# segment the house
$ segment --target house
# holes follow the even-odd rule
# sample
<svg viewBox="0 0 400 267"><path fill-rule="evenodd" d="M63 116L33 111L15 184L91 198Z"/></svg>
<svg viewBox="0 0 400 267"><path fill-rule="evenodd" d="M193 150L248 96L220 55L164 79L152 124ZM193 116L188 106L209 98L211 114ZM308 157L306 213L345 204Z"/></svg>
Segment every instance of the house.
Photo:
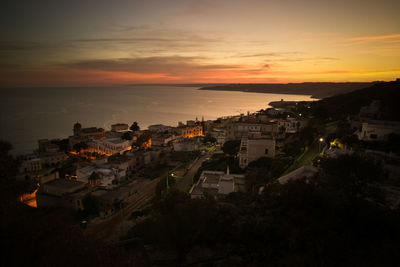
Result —
<svg viewBox="0 0 400 267"><path fill-rule="evenodd" d="M184 138L191 138L199 136L203 136L203 129L201 125L194 125L192 126L181 126L177 128L176 129L180 136Z"/></svg>
<svg viewBox="0 0 400 267"><path fill-rule="evenodd" d="M111 131L114 132L124 132L129 130L129 128L128 124L122 123L119 123L111 125Z"/></svg>
<svg viewBox="0 0 400 267"><path fill-rule="evenodd" d="M180 137L173 134L170 134L158 133L153 135L151 140L152 146L167 146L169 142L170 142Z"/></svg>
<svg viewBox="0 0 400 267"><path fill-rule="evenodd" d="M63 162L68 159L68 156L63 152L45 152L40 154L40 159L42 164L45 165L55 165Z"/></svg>
<svg viewBox="0 0 400 267"><path fill-rule="evenodd" d="M361 130L357 133L359 140L368 141L382 141L387 140L388 136L391 134L400 134L400 122L396 121L386 121L372 120L368 120L370 121L363 122L361 126Z"/></svg>
<svg viewBox="0 0 400 267"><path fill-rule="evenodd" d="M278 125L276 122L260 123L254 123L236 122L232 122L226 125L226 140L238 140L242 138L243 136L247 136L249 132L250 133L262 133L265 135L275 136L278 131Z"/></svg>
<svg viewBox="0 0 400 267"><path fill-rule="evenodd" d="M58 139L51 140L45 139L40 139L39 141L38 139L39 154L46 153L52 153L59 152L60 150L59 146L53 142L57 141L61 141Z"/></svg>
<svg viewBox="0 0 400 267"><path fill-rule="evenodd" d="M22 173L30 173L39 172L42 168L42 163L39 157L33 154L31 155L29 155L25 156L24 160L21 161L19 168L19 172Z"/></svg>
<svg viewBox="0 0 400 267"><path fill-rule="evenodd" d="M170 133L172 129L172 127L171 126L167 126L162 124L154 124L156 125L152 125L148 126L148 130L151 132L156 133Z"/></svg>
<svg viewBox="0 0 400 267"><path fill-rule="evenodd" d="M218 144L222 144L222 146L225 142L226 134L225 135L225 130L220 128L215 128L215 129L207 131L207 135L208 134L212 137L216 139Z"/></svg>
<svg viewBox="0 0 400 267"><path fill-rule="evenodd" d="M253 134L246 136L242 137L239 152L239 167L243 168L247 167L249 163L258 159L262 157L275 157L275 139L270 137L259 134L255 133L257 134Z"/></svg>
<svg viewBox="0 0 400 267"><path fill-rule="evenodd" d="M108 138L110 139L95 140L88 142L89 150L89 151L107 155L120 154L131 149L131 141L118 138Z"/></svg>
<svg viewBox="0 0 400 267"><path fill-rule="evenodd" d="M284 109L280 108L270 108L266 109L266 111L267 115L272 116L272 117L280 115L284 113L285 111Z"/></svg>
<svg viewBox="0 0 400 267"><path fill-rule="evenodd" d="M106 138L106 135L104 129L95 127L83 128L82 129L82 125L78 122L74 124L73 131L73 136L68 137L69 141L70 147L72 147L76 144L81 142L85 142L91 140L95 140L102 139Z"/></svg>
<svg viewBox="0 0 400 267"><path fill-rule="evenodd" d="M228 166L227 172L219 171L203 171L201 174L199 179L196 184L193 185L190 190L189 193L192 199L204 197L204 193L209 194L215 197L219 195L226 195L233 192L237 191L235 184L235 179L243 179L245 175L237 174L230 174Z"/></svg>
<svg viewBox="0 0 400 267"><path fill-rule="evenodd" d="M37 206L40 207L62 207L71 208L77 210L84 210L82 199L86 196L88 192L87 184L83 182L63 179L57 179L50 182L44 184L40 186L36 194Z"/></svg>
<svg viewBox="0 0 400 267"><path fill-rule="evenodd" d="M294 118L287 118L283 119L279 119L275 121L278 123L278 127L279 131L287 133L295 133L299 131L299 130L303 128L307 125L307 121Z"/></svg>

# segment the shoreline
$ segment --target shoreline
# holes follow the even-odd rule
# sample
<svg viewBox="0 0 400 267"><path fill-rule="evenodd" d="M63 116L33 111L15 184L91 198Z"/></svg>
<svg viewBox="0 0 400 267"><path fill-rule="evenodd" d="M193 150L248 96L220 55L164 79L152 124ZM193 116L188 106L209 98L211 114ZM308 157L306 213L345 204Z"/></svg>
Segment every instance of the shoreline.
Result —
<svg viewBox="0 0 400 267"><path fill-rule="evenodd" d="M211 86L202 87L197 90L224 91L234 91L250 93L279 94L304 95L309 96L314 99L321 99L335 95L347 93L369 87L375 83L367 82L363 83L359 82L335 83L327 82L323 82L319 83L299 83L277 84L234 84Z"/></svg>

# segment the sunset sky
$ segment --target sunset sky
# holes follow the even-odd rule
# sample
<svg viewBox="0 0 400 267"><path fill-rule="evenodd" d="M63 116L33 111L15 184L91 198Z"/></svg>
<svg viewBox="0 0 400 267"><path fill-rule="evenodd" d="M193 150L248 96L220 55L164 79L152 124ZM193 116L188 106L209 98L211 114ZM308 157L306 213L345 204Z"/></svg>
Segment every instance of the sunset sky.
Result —
<svg viewBox="0 0 400 267"><path fill-rule="evenodd" d="M274 1L242 0L183 1L153 0L140 1L70 0L66 1L56 0L2 1L0 21L0 86L58 86L139 83L231 83L244 82L261 83L319 81L361 81L392 80L400 76L400 0L338 0L332 1L312 0L308 1L280 0Z"/></svg>

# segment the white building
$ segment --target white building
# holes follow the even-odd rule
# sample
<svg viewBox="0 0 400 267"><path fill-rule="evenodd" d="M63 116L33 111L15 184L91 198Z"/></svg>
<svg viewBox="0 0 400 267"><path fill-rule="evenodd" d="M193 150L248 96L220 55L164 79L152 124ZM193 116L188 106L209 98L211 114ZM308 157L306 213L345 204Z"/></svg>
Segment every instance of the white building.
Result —
<svg viewBox="0 0 400 267"><path fill-rule="evenodd" d="M88 143L89 148L95 152L101 153L103 154L112 155L117 153L122 154L122 153L131 149L131 141L118 138L111 138L107 139L93 140L94 141Z"/></svg>
<svg viewBox="0 0 400 267"><path fill-rule="evenodd" d="M260 134L256 135L251 135L242 138L239 153L239 164L241 168L247 167L249 163L258 159L262 157L275 157L275 139L268 137L263 136Z"/></svg>
<svg viewBox="0 0 400 267"><path fill-rule="evenodd" d="M238 179L242 180L244 177L244 175L236 174L230 174L228 167L226 175L224 171L203 171L201 174L199 179L196 184L193 185L190 190L189 193L192 199L198 198L202 198L204 196L204 192L214 196L221 195L226 195L233 192L237 191L235 184L235 180Z"/></svg>
<svg viewBox="0 0 400 267"><path fill-rule="evenodd" d="M86 183L90 183L93 185L95 185L107 187L112 187L114 179L115 180L120 180L120 179L125 177L126 175L126 170L122 169L114 168L111 166L106 165L102 166L98 166L93 165L81 168L80 168L76 170L77 181L83 182ZM100 180L95 183L91 183L90 178L90 177L94 172L99 175Z"/></svg>
<svg viewBox="0 0 400 267"><path fill-rule="evenodd" d="M358 137L360 140L367 141L380 141L387 140L388 136L393 133L396 134L400 134L400 122L396 121L387 121L369 120L371 121L363 122L362 124L360 132L358 132Z"/></svg>

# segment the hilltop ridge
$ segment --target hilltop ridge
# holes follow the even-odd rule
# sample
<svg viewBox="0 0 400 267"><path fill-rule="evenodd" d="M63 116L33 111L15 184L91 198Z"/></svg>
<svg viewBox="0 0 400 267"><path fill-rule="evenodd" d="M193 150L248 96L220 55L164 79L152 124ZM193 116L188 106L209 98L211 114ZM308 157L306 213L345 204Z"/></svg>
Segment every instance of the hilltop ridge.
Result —
<svg viewBox="0 0 400 267"><path fill-rule="evenodd" d="M276 84L269 83L251 84L232 84L212 86L208 86L200 88L200 90L236 91L249 92L260 93L268 93L291 94L312 95L312 97L320 99L339 94L347 93L356 90L367 87L380 82L343 82L339 83L329 82L307 82L303 83L298 83Z"/></svg>

